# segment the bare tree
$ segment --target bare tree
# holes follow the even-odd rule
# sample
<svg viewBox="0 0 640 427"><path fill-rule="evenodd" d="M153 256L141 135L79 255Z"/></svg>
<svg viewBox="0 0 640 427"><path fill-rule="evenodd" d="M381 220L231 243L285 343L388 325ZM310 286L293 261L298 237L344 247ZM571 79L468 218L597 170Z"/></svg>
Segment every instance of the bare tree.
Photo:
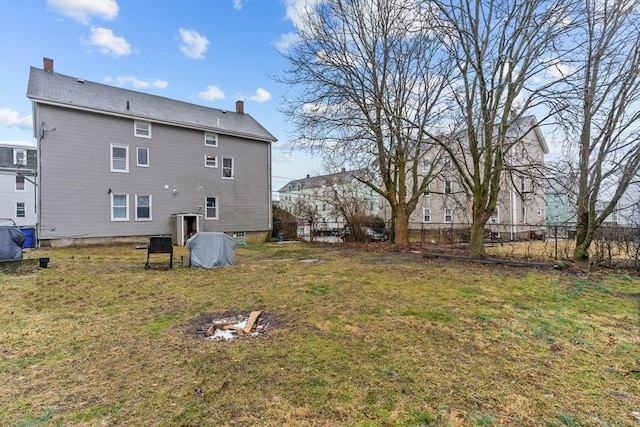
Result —
<svg viewBox="0 0 640 427"><path fill-rule="evenodd" d="M514 129L523 125L525 116L549 99L550 89L562 76L551 78L549 70L555 67L556 50L561 37L569 28L564 19L572 6L572 1L522 0L444 0L439 3L440 27L437 31L456 69L456 74L449 79L451 95L455 105L455 111L450 123L453 129L447 136L432 135L450 155L460 175L461 183L472 199L472 220L469 250L471 256L484 257L484 227L495 210L504 181L505 171L513 171L514 152L525 135L536 129ZM544 121L546 117L541 117L538 122ZM553 107L548 114L554 114Z"/></svg>
<svg viewBox="0 0 640 427"><path fill-rule="evenodd" d="M371 215L374 209L374 203L370 188L360 181L365 171L358 170L356 171L346 171L326 176L323 199L331 208L333 215L342 218L350 231L350 239L357 241L365 241L366 236L364 229L366 225L367 218Z"/></svg>
<svg viewBox="0 0 640 427"><path fill-rule="evenodd" d="M566 94L568 107L563 113L564 122L573 125L567 127L569 144L578 158L577 215L575 261L586 261L589 257L589 248L597 229L616 208L618 202L638 174L640 161L640 0L584 0L579 15L574 19L580 19L585 24L574 29L570 38L576 42L571 64L576 70L569 80ZM607 200L599 210L597 204Z"/></svg>
<svg viewBox="0 0 640 427"><path fill-rule="evenodd" d="M313 241L315 226L317 223L318 212L314 202L308 199L304 198L304 194L302 198L297 198L294 203L292 209L292 213L295 217L298 222L309 226L310 240Z"/></svg>
<svg viewBox="0 0 640 427"><path fill-rule="evenodd" d="M446 97L441 96L448 83L452 65L443 60L442 49L430 27L432 12L428 2L411 0L326 0L308 8L300 18L299 42L284 54L291 66L278 80L291 86L291 94L285 101L284 111L296 126L296 143L301 147L317 151L352 169L366 169L368 173L358 178L387 201L391 208L394 226L394 242L401 247L408 246L408 221L430 178L420 170L418 160L431 145L425 130L435 127L446 112Z"/></svg>

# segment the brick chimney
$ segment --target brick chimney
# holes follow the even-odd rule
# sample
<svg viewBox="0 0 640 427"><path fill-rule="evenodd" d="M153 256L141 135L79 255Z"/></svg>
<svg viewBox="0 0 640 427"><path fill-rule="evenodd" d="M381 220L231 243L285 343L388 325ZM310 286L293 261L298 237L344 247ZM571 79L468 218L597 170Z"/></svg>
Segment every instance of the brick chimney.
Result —
<svg viewBox="0 0 640 427"><path fill-rule="evenodd" d="M54 63L53 59L48 58L44 57L43 60L43 69L45 72L52 73L54 72Z"/></svg>
<svg viewBox="0 0 640 427"><path fill-rule="evenodd" d="M244 103L242 100L238 100L237 102L236 100L236 112L240 114L243 114L244 112Z"/></svg>

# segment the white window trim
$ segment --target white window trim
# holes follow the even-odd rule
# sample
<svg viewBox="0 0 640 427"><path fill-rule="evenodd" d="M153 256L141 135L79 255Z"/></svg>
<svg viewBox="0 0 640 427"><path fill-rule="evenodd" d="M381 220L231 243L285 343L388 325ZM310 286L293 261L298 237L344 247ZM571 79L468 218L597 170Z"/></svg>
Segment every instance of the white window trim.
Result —
<svg viewBox="0 0 640 427"><path fill-rule="evenodd" d="M110 146L110 172L121 173L129 173L129 145L117 144L112 143ZM123 148L126 150L125 165L125 169L121 170L122 169L114 169L114 164L113 149L115 148Z"/></svg>
<svg viewBox="0 0 640 427"><path fill-rule="evenodd" d="M234 158L230 157L222 157L221 168L222 172L221 177L222 175L222 179L229 180L233 180L235 175L235 163ZM231 175L230 177L226 177L224 176L225 170L224 161L224 160L229 159L231 160Z"/></svg>
<svg viewBox="0 0 640 427"><path fill-rule="evenodd" d="M233 232L232 237L235 238L245 238L246 236L246 235L245 231L235 231L237 232Z"/></svg>
<svg viewBox="0 0 640 427"><path fill-rule="evenodd" d="M26 192L27 188L27 181L24 176L20 176L16 175L16 179L14 183L15 191L21 193ZM18 181L17 183L18 178L22 178L23 182L23 188L21 189L18 188Z"/></svg>
<svg viewBox="0 0 640 427"><path fill-rule="evenodd" d="M134 198L135 200L135 221L143 221L141 222L148 221L152 221L152 195L150 194L135 194ZM140 196L147 196L149 199L149 217L147 218L139 218L138 215L138 197Z"/></svg>
<svg viewBox="0 0 640 427"><path fill-rule="evenodd" d="M218 147L218 134L209 132L205 132L204 135L204 145L208 147ZM215 141L216 142L212 144L207 142L209 141L208 139L209 136L213 136Z"/></svg>
<svg viewBox="0 0 640 427"><path fill-rule="evenodd" d="M430 223L432 222L431 211L429 208L423 208L423 223ZM427 222L426 218L428 212L428 214L429 218Z"/></svg>
<svg viewBox="0 0 640 427"><path fill-rule="evenodd" d="M492 214L489 220L490 223L495 224L500 223L500 215L499 208L500 207L496 206L495 211L495 216Z"/></svg>
<svg viewBox="0 0 640 427"><path fill-rule="evenodd" d="M449 208L445 208L444 211L444 223L452 223L453 221L453 210ZM447 216L451 217L449 218L451 219L447 220ZM447 212L449 212L449 215L447 215Z"/></svg>
<svg viewBox="0 0 640 427"><path fill-rule="evenodd" d="M219 197L215 196L208 196L206 197L205 198L205 202L204 207L205 205L204 219L207 220L218 220L220 215ZM216 209L216 216L214 217L210 217L208 216L208 212L207 199L208 199L211 198L215 199Z"/></svg>
<svg viewBox="0 0 640 427"><path fill-rule="evenodd" d="M15 165L26 166L27 164L27 150L25 149L13 149L13 164Z"/></svg>
<svg viewBox="0 0 640 427"><path fill-rule="evenodd" d="M430 159L426 158L423 158L422 161L422 170L420 170L424 173L429 171L431 167Z"/></svg>
<svg viewBox="0 0 640 427"><path fill-rule="evenodd" d="M26 218L26 209L27 211L26 203L24 202L16 202L15 208L16 208L15 212L16 216L16 218ZM19 215L19 211L18 207L21 205L22 207L22 216Z"/></svg>
<svg viewBox="0 0 640 427"><path fill-rule="evenodd" d="M118 194L112 193L111 196L110 211L111 221L118 222L129 221L129 194ZM115 218L113 214L114 214L114 197L117 196L125 196L125 202L126 214L125 218Z"/></svg>
<svg viewBox="0 0 640 427"><path fill-rule="evenodd" d="M136 147L136 165L139 167L149 167L150 163L150 152L149 148L145 147ZM148 163L144 164L139 163L139 151L142 150L146 150L147 154L147 162Z"/></svg>
<svg viewBox="0 0 640 427"><path fill-rule="evenodd" d="M148 138L148 139L152 138L152 125L150 122L140 121L134 121L134 136L137 137L144 138ZM148 126L148 135L147 135L143 133L142 134L138 133L138 125L144 125Z"/></svg>
<svg viewBox="0 0 640 427"><path fill-rule="evenodd" d="M444 194L452 194L453 190L453 186L452 181L447 181L444 181Z"/></svg>
<svg viewBox="0 0 640 427"><path fill-rule="evenodd" d="M205 154L204 157L204 166L208 168L218 168L218 156L213 156L209 154ZM208 159L206 158L209 157L213 157L213 159L215 163L216 164L212 165L207 164Z"/></svg>

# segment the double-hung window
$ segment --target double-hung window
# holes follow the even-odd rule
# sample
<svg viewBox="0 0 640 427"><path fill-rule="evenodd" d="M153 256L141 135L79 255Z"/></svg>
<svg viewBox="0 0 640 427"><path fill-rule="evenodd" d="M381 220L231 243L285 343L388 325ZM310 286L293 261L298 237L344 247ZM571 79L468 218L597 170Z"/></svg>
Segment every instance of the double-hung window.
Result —
<svg viewBox="0 0 640 427"><path fill-rule="evenodd" d="M222 178L225 179L234 179L234 159L232 158L224 158L223 156L222 161Z"/></svg>
<svg viewBox="0 0 640 427"><path fill-rule="evenodd" d="M149 149L144 147L137 147L136 152L137 150L136 160L137 158L137 166L142 167L149 167Z"/></svg>
<svg viewBox="0 0 640 427"><path fill-rule="evenodd" d="M135 221L152 221L152 195L136 195L136 208Z"/></svg>
<svg viewBox="0 0 640 427"><path fill-rule="evenodd" d="M499 209L500 208L496 207L493 212L490 218L490 222L493 223L499 223Z"/></svg>
<svg viewBox="0 0 640 427"><path fill-rule="evenodd" d="M205 162L204 166L206 167L213 168L218 168L218 164L217 160L218 160L217 156L206 154L205 153L204 159L205 157Z"/></svg>
<svg viewBox="0 0 640 427"><path fill-rule="evenodd" d="M422 158L422 172L424 173L429 172L430 168L430 162L428 158L424 158L423 160Z"/></svg>
<svg viewBox="0 0 640 427"><path fill-rule="evenodd" d="M111 168L110 169L111 172L127 173L129 172L128 161L128 145L111 144L110 149L111 150L110 157Z"/></svg>
<svg viewBox="0 0 640 427"><path fill-rule="evenodd" d="M452 164L452 160L450 156L446 154L443 160L443 169L447 170L451 168Z"/></svg>
<svg viewBox="0 0 640 427"><path fill-rule="evenodd" d="M111 193L111 221L129 221L128 204L128 194L119 194Z"/></svg>
<svg viewBox="0 0 640 427"><path fill-rule="evenodd" d="M13 149L13 164L16 165L23 166L27 165L27 150L25 149Z"/></svg>
<svg viewBox="0 0 640 427"><path fill-rule="evenodd" d="M207 199L206 200L205 219L218 219L218 213L219 215L218 208L218 201L217 197L209 196L205 198Z"/></svg>
<svg viewBox="0 0 640 427"><path fill-rule="evenodd" d="M18 191L25 191L26 189L25 184L25 180L24 176L16 176L15 181L15 190Z"/></svg>
<svg viewBox="0 0 640 427"><path fill-rule="evenodd" d="M447 223L451 223L452 221L452 209L448 208L446 208L444 212L444 222Z"/></svg>
<svg viewBox="0 0 640 427"><path fill-rule="evenodd" d="M445 181L444 184L444 193L447 194L451 194L452 192L452 185L451 181Z"/></svg>
<svg viewBox="0 0 640 427"><path fill-rule="evenodd" d="M424 208L423 211L423 222L426 223L430 223L431 221L431 212L429 208Z"/></svg>
<svg viewBox="0 0 640 427"><path fill-rule="evenodd" d="M205 133L204 136L204 145L206 146L213 147L217 147L218 145L218 138L217 134L213 133Z"/></svg>
<svg viewBox="0 0 640 427"><path fill-rule="evenodd" d="M151 123L148 122L136 121L134 123L134 136L137 137L147 138L151 138L151 128L152 130Z"/></svg>
<svg viewBox="0 0 640 427"><path fill-rule="evenodd" d="M26 216L26 210L25 203L23 202L17 202L16 205L16 217L19 218L25 218Z"/></svg>

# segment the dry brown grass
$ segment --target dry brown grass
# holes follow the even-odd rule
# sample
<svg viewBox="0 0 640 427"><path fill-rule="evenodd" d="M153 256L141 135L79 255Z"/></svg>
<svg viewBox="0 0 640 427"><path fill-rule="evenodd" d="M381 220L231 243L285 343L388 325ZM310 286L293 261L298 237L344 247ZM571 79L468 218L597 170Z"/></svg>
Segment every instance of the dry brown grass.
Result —
<svg viewBox="0 0 640 427"><path fill-rule="evenodd" d="M639 279L630 275L602 273L585 277L558 272L426 260L417 254L339 246L296 244L238 246L233 267L213 270L180 268L143 270L146 253L127 246L37 250L33 255L51 257L50 268L22 275L0 275L1 302L0 307L0 425L13 426L215 426L221 425L298 426L377 425L454 426L628 426L639 422L632 413L640 410ZM255 339L226 343L208 342L188 332L194 321L204 314L261 310L273 321L269 334ZM176 260L187 251L177 247Z"/></svg>

